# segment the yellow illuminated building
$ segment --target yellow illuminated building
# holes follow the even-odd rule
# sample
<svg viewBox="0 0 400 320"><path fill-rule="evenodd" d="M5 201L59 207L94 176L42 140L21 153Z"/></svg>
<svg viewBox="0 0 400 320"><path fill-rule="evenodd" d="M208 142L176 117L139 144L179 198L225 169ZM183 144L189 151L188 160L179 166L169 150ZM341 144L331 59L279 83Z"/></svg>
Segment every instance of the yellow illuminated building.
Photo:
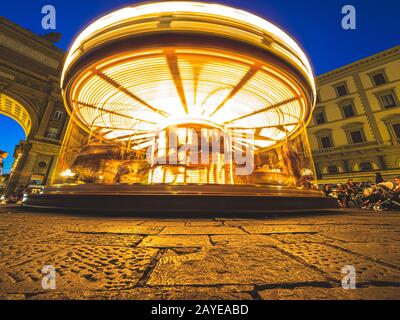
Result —
<svg viewBox="0 0 400 320"><path fill-rule="evenodd" d="M317 78L317 103L312 120L308 127L308 132L316 169L320 184L345 182L351 177L356 181L364 181L373 180L375 172L381 172L386 180L392 179L400 174L400 45L327 73Z"/></svg>

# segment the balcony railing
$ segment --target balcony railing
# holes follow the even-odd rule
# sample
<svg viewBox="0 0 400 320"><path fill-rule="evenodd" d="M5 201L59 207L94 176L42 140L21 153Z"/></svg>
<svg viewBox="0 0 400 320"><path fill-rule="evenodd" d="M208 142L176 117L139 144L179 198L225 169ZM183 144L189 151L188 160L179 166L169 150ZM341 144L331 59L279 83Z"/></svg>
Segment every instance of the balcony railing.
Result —
<svg viewBox="0 0 400 320"><path fill-rule="evenodd" d="M315 155L330 153L335 152L346 151L350 149L359 148L364 148L382 146L396 146L400 144L400 139L390 139L392 140L387 140L378 145L378 142L374 141L364 143L347 145L338 147L325 148L316 150L312 150L312 154Z"/></svg>
<svg viewBox="0 0 400 320"><path fill-rule="evenodd" d="M375 147L380 145L375 141L371 141L373 142L369 142L356 144L347 145L338 147L325 148L317 150L313 150L312 153L315 154L322 154L334 152L346 151L350 149L359 148Z"/></svg>

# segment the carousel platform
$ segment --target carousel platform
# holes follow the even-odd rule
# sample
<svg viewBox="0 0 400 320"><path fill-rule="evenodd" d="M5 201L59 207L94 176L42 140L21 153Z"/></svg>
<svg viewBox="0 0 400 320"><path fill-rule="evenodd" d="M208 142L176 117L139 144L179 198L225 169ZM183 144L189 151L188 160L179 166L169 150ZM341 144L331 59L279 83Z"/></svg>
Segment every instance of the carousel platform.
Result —
<svg viewBox="0 0 400 320"><path fill-rule="evenodd" d="M148 213L163 214L205 213L220 214L237 214L318 211L323 211L337 208L335 199L326 198L321 192L314 190L306 190L293 188L259 185L131 185L105 185L88 184L84 185L58 185L46 187L41 194L35 194L27 196L23 203L25 207L100 212L120 212L136 214Z"/></svg>

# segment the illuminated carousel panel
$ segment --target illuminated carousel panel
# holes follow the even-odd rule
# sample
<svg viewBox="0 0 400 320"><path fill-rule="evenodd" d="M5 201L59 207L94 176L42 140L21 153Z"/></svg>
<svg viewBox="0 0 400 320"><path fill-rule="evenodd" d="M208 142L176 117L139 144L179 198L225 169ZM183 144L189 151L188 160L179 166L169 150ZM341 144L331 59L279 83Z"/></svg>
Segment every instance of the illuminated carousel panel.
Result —
<svg viewBox="0 0 400 320"><path fill-rule="evenodd" d="M307 119L307 106L300 94L301 90L288 75L265 63L237 58L237 54L231 55L198 48L185 50L181 48L177 54L173 49L166 49L157 53L150 51L147 56L145 52L109 57L109 63L102 61L89 67L90 73L84 73L76 79L70 91L73 110L76 111L78 119L88 128L111 128L115 132L103 136L107 139L120 140L135 139L135 132L156 132L168 125L186 121L181 119L196 119L200 121L208 121L229 130L238 128L253 129L267 128L272 135L268 136L271 140L278 142L291 136ZM257 147L273 146L272 143L253 141Z"/></svg>

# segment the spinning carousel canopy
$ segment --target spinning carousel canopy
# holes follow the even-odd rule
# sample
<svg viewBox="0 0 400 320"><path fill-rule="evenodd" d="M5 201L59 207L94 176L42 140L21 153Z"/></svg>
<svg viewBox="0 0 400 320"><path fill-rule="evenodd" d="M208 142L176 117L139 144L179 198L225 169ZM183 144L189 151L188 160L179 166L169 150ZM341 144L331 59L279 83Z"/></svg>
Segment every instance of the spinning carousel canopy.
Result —
<svg viewBox="0 0 400 320"><path fill-rule="evenodd" d="M231 133L233 138L242 139L243 133L255 134L251 143L258 149L267 148L295 135L308 123L315 100L315 83L309 61L297 43L283 31L266 20L247 12L222 5L180 1L147 3L118 10L92 23L78 36L70 49L64 66L61 85L64 98L73 120L77 122L87 131L113 142L129 140L135 148L144 148L150 145L158 132L171 125L196 124L215 127Z"/></svg>

